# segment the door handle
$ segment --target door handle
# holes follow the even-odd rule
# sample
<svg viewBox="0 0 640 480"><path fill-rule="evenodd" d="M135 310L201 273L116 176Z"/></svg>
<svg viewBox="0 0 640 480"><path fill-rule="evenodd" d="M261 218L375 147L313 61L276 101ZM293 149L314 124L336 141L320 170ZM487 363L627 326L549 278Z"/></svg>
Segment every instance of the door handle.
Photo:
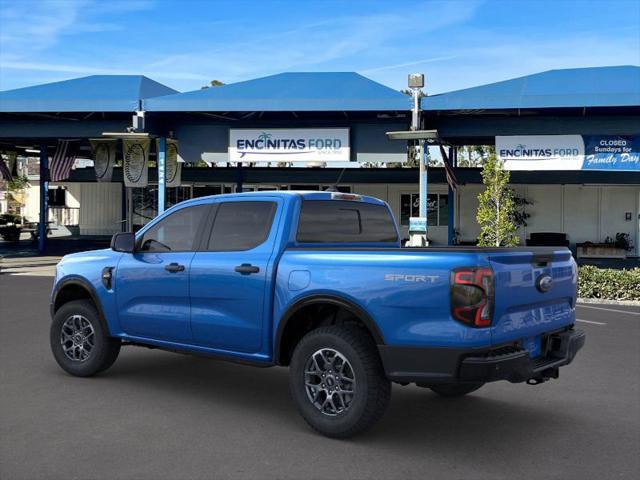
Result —
<svg viewBox="0 0 640 480"><path fill-rule="evenodd" d="M181 265L177 263L171 263L167 265L166 264L165 268L168 272L175 273L180 272L185 270L185 269L184 265Z"/></svg>
<svg viewBox="0 0 640 480"><path fill-rule="evenodd" d="M244 275L248 275L253 273L257 273L260 271L259 267L249 264L245 263L235 267L235 271Z"/></svg>

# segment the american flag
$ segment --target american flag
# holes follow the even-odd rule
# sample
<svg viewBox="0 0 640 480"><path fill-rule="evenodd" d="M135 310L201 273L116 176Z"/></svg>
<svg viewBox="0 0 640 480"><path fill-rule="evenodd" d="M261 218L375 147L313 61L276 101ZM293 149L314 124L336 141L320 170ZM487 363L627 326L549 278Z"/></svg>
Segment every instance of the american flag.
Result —
<svg viewBox="0 0 640 480"><path fill-rule="evenodd" d="M10 181L14 178L11 172L4 159L0 156L0 177L1 177L5 180Z"/></svg>
<svg viewBox="0 0 640 480"><path fill-rule="evenodd" d="M50 173L50 180L53 182L58 182L69 178L70 176L71 170L76 158L77 152L77 141L71 140L58 140L56 151L50 161L49 169Z"/></svg>
<svg viewBox="0 0 640 480"><path fill-rule="evenodd" d="M445 150L444 150L443 146L440 146L440 151L442 156L445 169L446 178L447 182L452 189L456 189L458 185L457 179L455 175L455 172L451 165L450 160L446 154Z"/></svg>

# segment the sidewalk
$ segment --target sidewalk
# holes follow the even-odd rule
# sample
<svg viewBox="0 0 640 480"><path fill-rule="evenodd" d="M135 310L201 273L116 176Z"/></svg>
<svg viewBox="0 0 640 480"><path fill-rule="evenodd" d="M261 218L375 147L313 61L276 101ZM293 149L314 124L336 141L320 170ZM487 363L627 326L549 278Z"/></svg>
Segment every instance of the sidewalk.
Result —
<svg viewBox="0 0 640 480"><path fill-rule="evenodd" d="M70 253L107 248L109 247L111 238L110 236L85 236L79 237L67 236L65 237L51 237L47 239L47 242L45 255L60 257ZM0 241L0 256L9 259L31 257L35 257L39 256L38 245L34 242L23 238L19 243Z"/></svg>
<svg viewBox="0 0 640 480"><path fill-rule="evenodd" d="M0 258L0 275L9 274L47 276L55 276L55 266L60 260L62 256L37 256L34 257Z"/></svg>
<svg viewBox="0 0 640 480"><path fill-rule="evenodd" d="M77 252L105 248L109 248L110 237L101 236L89 237L69 237L53 237L47 239L47 247L45 255L40 255L37 248L37 244L28 240L22 240L16 243L0 241L0 274L24 275L55 276L55 266L65 254Z"/></svg>

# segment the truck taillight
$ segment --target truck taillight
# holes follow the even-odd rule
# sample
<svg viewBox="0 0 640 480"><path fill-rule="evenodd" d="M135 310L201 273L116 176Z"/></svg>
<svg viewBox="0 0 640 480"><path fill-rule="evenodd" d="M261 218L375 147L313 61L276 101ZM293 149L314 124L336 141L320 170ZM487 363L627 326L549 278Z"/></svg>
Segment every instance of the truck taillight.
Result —
<svg viewBox="0 0 640 480"><path fill-rule="evenodd" d="M453 318L467 325L474 327L488 327L492 324L494 301L494 281L492 269L486 267L465 267L452 270L451 275L451 314Z"/></svg>

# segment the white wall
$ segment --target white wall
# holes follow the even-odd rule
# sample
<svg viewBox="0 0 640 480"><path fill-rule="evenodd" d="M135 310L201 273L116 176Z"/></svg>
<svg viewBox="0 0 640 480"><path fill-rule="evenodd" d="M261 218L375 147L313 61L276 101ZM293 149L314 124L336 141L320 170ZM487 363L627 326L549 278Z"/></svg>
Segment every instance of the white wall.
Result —
<svg viewBox="0 0 640 480"><path fill-rule="evenodd" d="M621 232L630 234L632 241L637 248L639 239L638 224L638 207L640 187L601 187L600 192L600 239L603 240L607 236L614 238L616 233ZM626 212L631 214L631 220L626 220L625 216ZM636 248L636 252L640 253L640 250Z"/></svg>
<svg viewBox="0 0 640 480"><path fill-rule="evenodd" d="M600 219L599 205L600 187L588 186L566 185L564 189L563 220L564 224L563 230L569 234L569 238L572 243L580 243L588 241L600 240L599 217Z"/></svg>
<svg viewBox="0 0 640 480"><path fill-rule="evenodd" d="M482 186L478 185L466 185L458 187L457 191L458 201L456 207L456 227L459 232L459 241L472 241L476 240L480 232L480 228L476 221L476 214L479 203L477 197L483 190Z"/></svg>
<svg viewBox="0 0 640 480"><path fill-rule="evenodd" d="M75 185L79 186L79 197L75 191L74 195L79 202L80 208L79 226L80 235L111 235L121 231L122 209L121 183L76 183Z"/></svg>
<svg viewBox="0 0 640 480"><path fill-rule="evenodd" d="M640 186L522 185L512 185L517 194L534 203L525 208L531 216L527 221L528 225L519 231L522 245L531 232L566 232L571 243L590 241L601 242L608 236L614 237L617 232L629 232L635 246L640 242L639 221ZM68 183L67 201L69 206L80 205L80 234L85 235L109 235L120 231L121 211L121 185L117 183ZM459 239L463 241L475 241L479 232L479 228L475 219L478 204L477 197L483 188L480 184L459 186L456 195L455 227L459 230ZM353 184L352 192L376 197L388 202L396 218L400 219L400 194L405 193L417 193L418 184ZM434 245L447 244L447 227L429 227L428 235ZM29 191L27 210L35 221L38 217L38 188L35 184ZM429 192L446 194L448 187L444 184L429 184ZM402 237L408 237L407 227L401 227ZM631 221L625 219L625 212L631 212ZM637 248L635 254L640 252Z"/></svg>
<svg viewBox="0 0 640 480"><path fill-rule="evenodd" d="M523 245L532 232L563 232L568 234L569 241L573 244L587 241L602 242L608 236L614 238L617 232L629 233L636 248L632 255L639 255L638 244L640 240L639 221L640 186L592 186L570 185L513 185L514 191L534 204L526 206L525 211L531 215L527 220L527 226L520 229L519 234ZM477 195L483 190L481 185L466 185L458 189L458 197L457 223L461 240L469 241L475 239L480 231L475 219L478 204ZM626 220L626 212L631 213L631 220Z"/></svg>
<svg viewBox="0 0 640 480"><path fill-rule="evenodd" d="M563 187L555 185L532 185L524 187L523 192L527 200L531 201L534 204L529 206L525 210L532 216L526 220L528 225L525 229L527 236L531 232L563 232Z"/></svg>
<svg viewBox="0 0 640 480"><path fill-rule="evenodd" d="M40 189L38 181L30 181L30 187L26 189L25 198L25 205L23 209L23 216L27 218L27 220L34 222L39 221L39 213L40 209L39 200Z"/></svg>

